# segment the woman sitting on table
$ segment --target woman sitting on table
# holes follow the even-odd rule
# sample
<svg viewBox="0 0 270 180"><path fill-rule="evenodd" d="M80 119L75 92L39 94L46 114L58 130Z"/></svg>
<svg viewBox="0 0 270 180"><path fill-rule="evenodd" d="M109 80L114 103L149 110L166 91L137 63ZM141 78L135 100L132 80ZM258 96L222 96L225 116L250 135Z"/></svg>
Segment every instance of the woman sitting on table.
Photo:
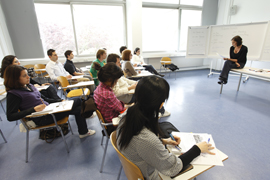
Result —
<svg viewBox="0 0 270 180"><path fill-rule="evenodd" d="M7 117L8 121L15 121L29 115L34 112L38 112L43 110L49 103L42 99L40 94L38 90L30 83L30 78L28 75L26 68L16 65L11 65L6 68L4 76L4 84L6 88L7 94ZM87 136L95 134L95 130L88 130L87 127L86 119L81 117L80 113L81 109L81 98L73 98L74 102L71 110L66 112L56 113L54 114L57 121L62 119L70 114L75 115L76 122L78 127L79 137L83 138ZM29 118L38 126L42 126L54 123L53 117L50 115L47 115L34 118Z"/></svg>
<svg viewBox="0 0 270 180"><path fill-rule="evenodd" d="M98 86L94 92L94 97L97 108L99 110L103 117L106 122L112 122L112 118L119 117L117 116L121 113L120 112L125 110L125 106L123 102L118 100L114 93L112 89L115 85L120 77L123 76L123 71L114 63L110 62L103 66L100 70L99 68L98 78L100 82L99 86ZM115 128L111 126L107 126L109 132L112 132Z"/></svg>
<svg viewBox="0 0 270 180"><path fill-rule="evenodd" d="M57 92L55 88L49 83L47 83L41 84L37 82L31 78L30 79L30 83L34 85L35 87L46 86L44 85L48 85L50 86L46 89L40 91L41 94L43 99L50 103L55 102L61 102L62 100L57 94ZM16 56L10 55L6 56L5 56L2 61L1 72L1 77L4 78L4 73L7 67L11 65L20 65L20 63Z"/></svg>
<svg viewBox="0 0 270 180"><path fill-rule="evenodd" d="M180 142L180 138L175 136L174 137L176 141L174 141L170 138L166 139L159 139L159 131L158 116L159 110L163 105L165 101L169 96L169 84L162 78L155 76L149 76L141 79L138 83L135 92L135 98L136 96L135 104L127 110L127 115L121 120L117 129L117 145L120 151L125 157L138 166L146 180L160 180L158 172L159 172L167 176L175 176L180 172L182 168L189 164L191 161L202 153L215 154L209 151L214 148L205 142L202 142L195 145L188 151L184 154L178 157L168 151L164 146L165 144L178 145Z"/></svg>
<svg viewBox="0 0 270 180"><path fill-rule="evenodd" d="M122 68L125 73L127 77L130 77L138 75L139 72L140 74L140 71L137 73L133 67L133 66L130 61L132 58L132 54L130 50L127 49L123 51L122 54L122 58L123 62L122 64Z"/></svg>
<svg viewBox="0 0 270 180"><path fill-rule="evenodd" d="M230 58L225 58L223 59L227 61L224 64L221 74L220 73L218 84L227 84L229 71L232 69L230 68L237 68L239 69L244 67L246 63L247 59L248 48L246 46L242 45L242 39L240 36L236 36L231 39L232 45L230 49Z"/></svg>
<svg viewBox="0 0 270 180"><path fill-rule="evenodd" d="M140 48L136 47L138 48L135 48L134 53L134 57L133 55L132 61L133 65L136 64L136 65L140 65L144 67L145 67L145 69L151 73L159 76L164 77L164 75L158 73L155 68L151 65L145 64L143 57L140 54Z"/></svg>

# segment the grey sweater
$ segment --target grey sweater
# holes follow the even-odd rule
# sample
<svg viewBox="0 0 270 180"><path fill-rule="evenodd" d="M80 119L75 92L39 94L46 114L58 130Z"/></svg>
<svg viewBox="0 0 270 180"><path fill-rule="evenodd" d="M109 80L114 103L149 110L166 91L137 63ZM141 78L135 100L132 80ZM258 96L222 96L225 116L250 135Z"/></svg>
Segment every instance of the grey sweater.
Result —
<svg viewBox="0 0 270 180"><path fill-rule="evenodd" d="M122 65L122 69L123 69L127 76L128 77L134 76L138 74L137 73L134 69L130 61L124 61Z"/></svg>
<svg viewBox="0 0 270 180"><path fill-rule="evenodd" d="M168 152L168 151L164 146L157 136L152 132L146 128L143 128L139 134L133 137L129 144L127 148L123 149L120 149L120 151L125 157L138 166L146 180L160 180L158 173L159 172L167 176L174 176L178 174L182 168L183 165L181 160L174 155ZM117 140L117 144L119 144L119 137ZM117 137L118 135L118 129L117 131Z"/></svg>

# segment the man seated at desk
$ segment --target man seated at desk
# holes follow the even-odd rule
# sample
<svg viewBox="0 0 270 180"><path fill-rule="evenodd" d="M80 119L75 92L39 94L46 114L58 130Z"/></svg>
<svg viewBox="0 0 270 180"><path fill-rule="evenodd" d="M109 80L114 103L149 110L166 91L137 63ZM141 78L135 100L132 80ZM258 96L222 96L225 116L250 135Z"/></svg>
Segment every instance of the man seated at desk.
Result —
<svg viewBox="0 0 270 180"><path fill-rule="evenodd" d="M58 57L54 49L49 49L47 52L48 57L49 55L50 60L47 64L46 66L46 70L50 77L52 81L59 81L56 79L60 76L63 76L67 78L67 79L71 79L72 77L64 68L61 62L57 61L58 59Z"/></svg>
<svg viewBox="0 0 270 180"><path fill-rule="evenodd" d="M68 72L69 72L70 75L75 76L82 76L83 74L83 78L78 78L77 81L80 82L86 81L90 81L94 80L90 77L92 76L88 76L83 73L77 68L75 66L72 60L73 60L74 56L73 51L69 50L67 50L64 54L67 59L64 65L65 70ZM88 87L87 88L91 91L89 92L93 92L95 88L94 86L90 86Z"/></svg>

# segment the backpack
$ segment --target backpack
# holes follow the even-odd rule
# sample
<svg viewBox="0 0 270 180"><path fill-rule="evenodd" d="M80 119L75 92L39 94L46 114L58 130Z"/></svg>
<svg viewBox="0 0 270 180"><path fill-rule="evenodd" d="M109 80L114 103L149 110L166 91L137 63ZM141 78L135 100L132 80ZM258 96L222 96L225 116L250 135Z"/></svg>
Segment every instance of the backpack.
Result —
<svg viewBox="0 0 270 180"><path fill-rule="evenodd" d="M89 95L87 99L82 101L81 110L81 116L84 118L88 118L92 116L94 111L98 110L97 109L94 99L92 95Z"/></svg>
<svg viewBox="0 0 270 180"><path fill-rule="evenodd" d="M61 137L61 134L59 130L58 132L56 127L51 127L53 128L41 129L40 130L39 139L45 140L48 144L49 143L53 142L54 139L58 137ZM68 123L64 123L66 124L59 125L62 130L62 131L64 135L68 134L69 130L68 127ZM50 141L47 139L51 139Z"/></svg>
<svg viewBox="0 0 270 180"><path fill-rule="evenodd" d="M172 71L178 70L179 69L176 65L172 63L173 64L163 65L165 68L168 68Z"/></svg>

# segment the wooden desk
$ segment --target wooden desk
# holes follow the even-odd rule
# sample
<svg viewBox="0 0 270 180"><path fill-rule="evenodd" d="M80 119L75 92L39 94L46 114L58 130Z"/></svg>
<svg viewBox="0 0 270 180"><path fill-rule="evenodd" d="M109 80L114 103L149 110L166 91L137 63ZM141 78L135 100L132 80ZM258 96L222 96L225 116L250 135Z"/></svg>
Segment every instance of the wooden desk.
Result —
<svg viewBox="0 0 270 180"><path fill-rule="evenodd" d="M190 180L201 174L206 171L214 167L214 164L213 166L207 165L193 165L193 169L190 170L174 178L173 179L174 180ZM216 149L218 154L219 154L220 158L221 156L222 161L224 161L228 159L228 156L222 152L220 150ZM159 173L163 180L173 180L171 179L173 178L171 178L160 173Z"/></svg>

